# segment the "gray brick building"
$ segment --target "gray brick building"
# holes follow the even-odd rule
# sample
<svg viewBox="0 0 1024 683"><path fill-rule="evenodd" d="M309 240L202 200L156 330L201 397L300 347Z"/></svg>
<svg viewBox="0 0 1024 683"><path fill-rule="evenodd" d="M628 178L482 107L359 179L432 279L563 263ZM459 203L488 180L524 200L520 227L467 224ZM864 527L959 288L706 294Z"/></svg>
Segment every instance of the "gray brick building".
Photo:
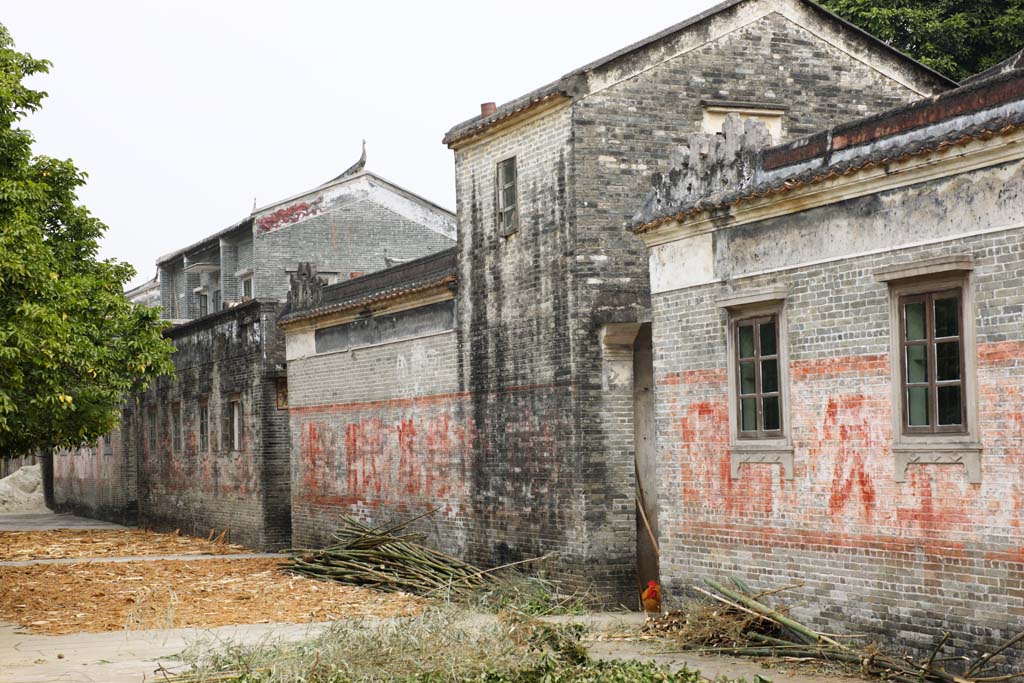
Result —
<svg viewBox="0 0 1024 683"><path fill-rule="evenodd" d="M442 507L429 531L443 547L488 566L555 553L554 575L593 591L608 602L635 605L637 580L658 575L649 537L658 532L648 267L643 243L623 229L648 192L651 173L668 170L670 152L696 132L719 130L728 112L765 121L782 141L940 92L954 84L804 0L744 0L728 2L595 62L502 106L484 105L480 116L452 128L444 138L455 154L458 227L455 310L451 331L322 351L315 340L349 324L324 304L286 327L292 397L293 500L296 539L326 539L337 513L356 514L372 521ZM360 311L367 323L398 312L372 303ZM643 500L652 535L637 512L637 497ZM410 467L424 468L412 485ZM325 288L340 297L345 284Z"/></svg>
<svg viewBox="0 0 1024 683"><path fill-rule="evenodd" d="M928 653L944 630L952 635L943 654L978 655L978 646L1002 641L1020 631L1024 608L1020 491L1024 490L1021 396L1024 375L1024 71L1002 68L944 95L836 126L788 144L766 148L764 130L733 119L720 137L691 139L661 176L632 227L650 247L662 574L674 602L704 576L736 575L760 589L797 582L798 616L828 631L856 632ZM1011 665L1024 659L1019 648L1005 652Z"/></svg>
<svg viewBox="0 0 1024 683"><path fill-rule="evenodd" d="M154 300L157 287L164 317L175 324L166 334L174 342L176 377L159 379L149 391L126 399L121 430L95 448L55 458L53 497L57 509L71 509L102 518L128 521L204 535L227 530L232 540L257 548L287 547L291 535L288 395L283 338L276 321L300 262L315 261L331 282L354 280L390 265L448 248L453 243L454 217L450 212L364 169L365 157L355 167L315 189L256 210L251 215L197 243L158 259L158 283L149 283L131 293L141 302Z"/></svg>
<svg viewBox="0 0 1024 683"><path fill-rule="evenodd" d="M671 152L697 131L715 132L728 112L764 120L784 141L853 117L870 114L946 90L951 83L809 2L798 0L733 0L577 70L544 87L453 128L444 140L455 152L460 269L457 330L460 383L474 427L471 556L480 562L495 563L557 551L567 578L596 588L612 602L636 605L636 582L657 573L642 517L637 515L637 475L652 531L657 532L655 448L650 413L649 287L647 255L640 241L623 229L648 191L651 173L668 171ZM504 185L498 166L512 159L516 191L511 213L496 188Z"/></svg>

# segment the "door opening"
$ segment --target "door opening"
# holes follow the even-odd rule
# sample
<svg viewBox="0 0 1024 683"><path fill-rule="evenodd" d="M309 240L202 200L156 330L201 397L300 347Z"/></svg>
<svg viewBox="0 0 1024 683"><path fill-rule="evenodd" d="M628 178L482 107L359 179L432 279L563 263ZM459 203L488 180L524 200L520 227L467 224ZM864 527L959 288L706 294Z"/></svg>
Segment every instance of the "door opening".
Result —
<svg viewBox="0 0 1024 683"><path fill-rule="evenodd" d="M658 490L655 433L653 353L651 323L643 323L640 328L634 342L633 367L634 399L634 445L636 476L637 572L640 592L652 580L660 583L658 532Z"/></svg>

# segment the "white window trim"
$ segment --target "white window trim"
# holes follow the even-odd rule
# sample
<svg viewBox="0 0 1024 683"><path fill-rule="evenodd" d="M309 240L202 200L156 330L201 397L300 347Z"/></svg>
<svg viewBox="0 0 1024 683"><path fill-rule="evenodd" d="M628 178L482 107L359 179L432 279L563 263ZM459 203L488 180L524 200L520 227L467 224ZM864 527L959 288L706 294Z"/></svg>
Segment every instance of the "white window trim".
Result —
<svg viewBox="0 0 1024 683"><path fill-rule="evenodd" d="M743 291L733 296L719 299L716 304L727 314L726 335L728 411L729 418L730 470L732 479L739 479L739 467L744 464L769 463L781 465L785 479L790 480L794 479L793 448L791 437L792 419L789 372L788 326L785 302L787 292L784 287L770 287L760 289ZM738 428L738 398L736 384L738 369L735 354L736 321L767 314L777 315L777 325L780 393L782 397L781 415L782 421L782 436L778 438L740 439Z"/></svg>
<svg viewBox="0 0 1024 683"><path fill-rule="evenodd" d="M981 484L981 456L983 448L980 441L978 401L977 352L975 322L977 318L972 258L968 255L953 255L918 261L911 264L884 268L875 272L875 280L889 284L891 419L895 482L905 482L909 465L963 465L966 469L968 483ZM899 301L902 296L957 288L961 291L962 345L964 360L964 398L966 402L967 432L943 434L903 434L903 409Z"/></svg>

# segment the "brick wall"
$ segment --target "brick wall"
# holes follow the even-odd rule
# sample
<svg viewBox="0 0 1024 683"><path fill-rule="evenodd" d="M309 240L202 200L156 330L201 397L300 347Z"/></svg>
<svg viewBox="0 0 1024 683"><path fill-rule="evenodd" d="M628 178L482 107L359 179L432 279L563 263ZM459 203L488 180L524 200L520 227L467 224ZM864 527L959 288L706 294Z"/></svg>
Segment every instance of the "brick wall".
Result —
<svg viewBox="0 0 1024 683"><path fill-rule="evenodd" d="M124 524L134 524L137 516L136 464L129 449L125 448L120 431L116 431L100 439L96 446L56 451L53 456L53 495L54 509L59 512L70 512L89 517Z"/></svg>
<svg viewBox="0 0 1024 683"><path fill-rule="evenodd" d="M275 321L280 308L279 304L257 301L174 328L168 333L177 350L173 357L177 376L158 380L152 388L128 404L122 429L139 464L139 523L204 536L214 528L218 534L227 528L230 540L255 548L274 549L287 547L290 541L287 411L276 406L276 382L283 377L284 348ZM232 450L229 423L230 402L237 398L242 406L242 448ZM199 444L200 401L207 401L209 420L209 445L204 453ZM180 451L173 452L172 415L175 404L181 404L183 438ZM154 449L150 449L150 411L155 411L158 427Z"/></svg>
<svg viewBox="0 0 1024 683"><path fill-rule="evenodd" d="M438 510L415 526L417 530L428 534L431 544L456 555L465 554L468 525L471 447L475 432L462 395L458 391L454 331L432 335L294 359L288 362L291 414L292 471L292 518L294 543L301 547L318 547L328 543L342 516L352 516L374 525Z"/></svg>
<svg viewBox="0 0 1024 683"><path fill-rule="evenodd" d="M665 170L671 151L701 127L703 98L786 105L786 135L801 135L843 119L875 112L915 99L918 95L775 12L711 40L704 34L685 35L674 48L653 48L589 73L586 89L569 104L456 148L456 168L461 266L460 326L461 388L469 394L477 429L474 558L487 564L557 550L568 574L616 603L635 604L636 543L633 406L630 388L608 385L609 355L599 341L604 326L646 320L650 305L646 253L641 241L622 229L646 196L652 173ZM507 239L496 235L493 192L496 162L514 155L518 158L521 225L518 233ZM518 487L509 474L528 471L544 492Z"/></svg>
<svg viewBox="0 0 1024 683"><path fill-rule="evenodd" d="M299 262L315 262L320 273L337 273L340 280L349 279L351 273L369 273L386 267L385 256L405 260L420 257L452 246L451 239L364 197L341 205L280 229L264 232L254 237L257 261L255 286L260 297L283 300L289 288L288 271L295 272Z"/></svg>
<svg viewBox="0 0 1024 683"><path fill-rule="evenodd" d="M1024 416L1021 411L1024 294L1019 285L1024 274L1024 162L1017 161L715 233L716 283L658 293L653 296L660 490L661 568L673 604L704 576L739 575L761 589L801 581L795 614L829 632L857 632L922 651L934 646L937 633L950 630L952 647L966 653L1015 633L1024 614L1024 538L1020 526ZM894 475L888 286L872 277L878 268L952 254L970 254L975 262L970 286L976 300L975 315L964 322L975 328L982 480L971 484L962 465L911 465L902 483ZM736 479L731 478L725 341L727 314L715 304L719 298L768 286L786 287L789 401L795 477L787 480L778 464L743 464Z"/></svg>

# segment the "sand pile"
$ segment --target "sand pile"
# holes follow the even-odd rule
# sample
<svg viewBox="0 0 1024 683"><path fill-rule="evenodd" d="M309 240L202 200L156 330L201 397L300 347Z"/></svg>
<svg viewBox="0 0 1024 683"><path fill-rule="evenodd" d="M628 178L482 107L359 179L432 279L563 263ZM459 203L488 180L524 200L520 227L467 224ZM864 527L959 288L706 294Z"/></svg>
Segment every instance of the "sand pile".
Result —
<svg viewBox="0 0 1024 683"><path fill-rule="evenodd" d="M41 472L41 465L23 466L7 477L0 479L0 512L43 512L47 510L44 499Z"/></svg>

